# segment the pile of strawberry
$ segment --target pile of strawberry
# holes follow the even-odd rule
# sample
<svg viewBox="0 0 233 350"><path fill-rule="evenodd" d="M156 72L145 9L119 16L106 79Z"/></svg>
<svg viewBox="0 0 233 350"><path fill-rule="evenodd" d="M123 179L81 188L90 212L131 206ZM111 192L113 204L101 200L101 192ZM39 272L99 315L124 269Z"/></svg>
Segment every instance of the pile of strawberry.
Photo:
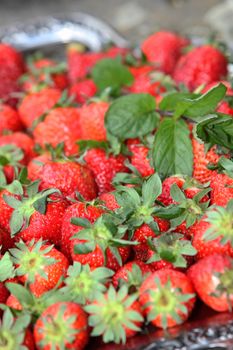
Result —
<svg viewBox="0 0 233 350"><path fill-rule="evenodd" d="M191 314L197 298L216 311L232 310L233 302L233 93L228 72L228 57L214 42L194 48L189 40L176 34L164 31L153 34L142 43L140 55L124 48L110 47L100 53L87 52L78 44L70 45L67 50L67 63L59 63L36 54L25 59L13 48L0 43L0 243L1 247L0 274L0 347L8 350L31 349L84 349L93 336L104 342L122 343L144 329L146 323L165 329L185 322Z"/></svg>

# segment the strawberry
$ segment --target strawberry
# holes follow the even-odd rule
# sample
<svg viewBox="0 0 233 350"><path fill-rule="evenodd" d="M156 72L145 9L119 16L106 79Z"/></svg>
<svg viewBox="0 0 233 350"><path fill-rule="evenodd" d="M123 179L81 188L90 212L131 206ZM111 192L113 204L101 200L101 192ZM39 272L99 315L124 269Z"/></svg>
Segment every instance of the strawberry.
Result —
<svg viewBox="0 0 233 350"><path fill-rule="evenodd" d="M203 94L219 84L220 83L221 83L227 87L226 96L228 96L232 97L233 95L233 90L230 83L227 81L217 81L206 85L202 91ZM233 115L233 109L230 104L226 101L221 101L218 106L216 110L218 112L226 114Z"/></svg>
<svg viewBox="0 0 233 350"><path fill-rule="evenodd" d="M227 60L225 56L218 49L213 47L209 45L205 45L198 47L194 48L185 55L182 56L177 63L177 64L173 73L173 78L177 84L184 84L189 90L193 91L198 87L203 84L208 84L223 79L227 74Z"/></svg>
<svg viewBox="0 0 233 350"><path fill-rule="evenodd" d="M224 101L222 101L219 105L217 109L217 112L227 114L233 116L233 109L228 102Z"/></svg>
<svg viewBox="0 0 233 350"><path fill-rule="evenodd" d="M36 239L43 238L44 240L48 240L53 243L59 245L61 240L60 233L61 232L62 218L67 207L68 203L64 200L55 195L58 191L54 189L45 190L38 192L39 182L34 182L29 185L26 190L27 196L23 197L23 190L21 187L19 199L12 195L4 195L3 199L10 209L6 206L4 214L6 219L11 215L10 219L5 227L9 228L10 227L12 236L16 235L25 241L29 241L34 238ZM53 194L53 199L49 196Z"/></svg>
<svg viewBox="0 0 233 350"><path fill-rule="evenodd" d="M94 96L97 92L97 88L94 82L90 79L84 79L84 80L77 82L71 85L71 86L69 89L69 95L74 97L74 101L80 104L83 104L88 100Z"/></svg>
<svg viewBox="0 0 233 350"><path fill-rule="evenodd" d="M87 165L92 171L95 177L95 180L98 186L99 194L112 191L114 188L112 184L112 181L115 175L119 172L128 172L128 168L124 165L126 157L121 154L115 156L113 155L109 155L102 149L98 148L94 148L87 151L84 157L84 159Z"/></svg>
<svg viewBox="0 0 233 350"><path fill-rule="evenodd" d="M6 230L6 228L1 228L0 226L0 242L1 252L4 253L10 248L14 245L14 240L11 236L9 231ZM0 202L1 204L1 200L0 198ZM2 221L4 221L3 219ZM6 215L7 217L7 214Z"/></svg>
<svg viewBox="0 0 233 350"><path fill-rule="evenodd" d="M5 304L9 296L9 292L5 286L4 283L0 282L0 302L1 304Z"/></svg>
<svg viewBox="0 0 233 350"><path fill-rule="evenodd" d="M10 106L6 104L0 104L0 135L5 135L3 134L9 131L16 132L14 131L19 131L22 129L22 125L18 112Z"/></svg>
<svg viewBox="0 0 233 350"><path fill-rule="evenodd" d="M13 314L11 313L10 309L6 309L0 322L0 336L2 347L9 349L25 349L26 345L28 350L35 350L33 338L31 332L28 328L30 321L30 316L25 314L26 315L21 315L14 318Z"/></svg>
<svg viewBox="0 0 233 350"><path fill-rule="evenodd" d="M104 125L104 121L105 115L109 107L109 103L101 101L99 102L91 102L93 103L83 105L81 109L80 110L80 123L82 139L87 140L106 141L106 130Z"/></svg>
<svg viewBox="0 0 233 350"><path fill-rule="evenodd" d="M6 102L8 102L13 105L15 105L17 100L13 97L12 93L19 91L19 87L18 80L24 71L24 66L23 59L20 53L16 51L13 47L3 43L0 43L0 79L1 83L0 92L0 99L2 99Z"/></svg>
<svg viewBox="0 0 233 350"><path fill-rule="evenodd" d="M79 305L73 302L57 302L45 309L36 322L34 328L34 337L36 344L38 350L43 350L52 349L54 346L57 350L68 349L80 349L80 350L84 349L89 339L89 332L87 322L87 315Z"/></svg>
<svg viewBox="0 0 233 350"><path fill-rule="evenodd" d="M63 196L68 196L75 197L75 192L79 193L87 200L91 200L97 197L97 188L93 174L89 168L76 162L67 160L69 161L63 160L65 161L49 161L45 163L41 170L40 175L41 182L40 187L42 189L53 188L57 188L61 192Z"/></svg>
<svg viewBox="0 0 233 350"><path fill-rule="evenodd" d="M80 304L84 305L91 302L95 299L95 295L97 291L102 292L106 292L106 284L109 283L110 279L114 273L112 270L102 267L91 270L89 265L82 265L78 262L74 262L74 264L69 266L66 279L64 281L65 286L61 290L62 294L68 295L71 300Z"/></svg>
<svg viewBox="0 0 233 350"><path fill-rule="evenodd" d="M212 170L208 169L207 166L210 163L216 164L220 158L220 155L217 154L215 146L210 149L207 153L205 153L204 144L199 142L198 140L193 137L192 139L193 155L194 159L193 160L193 177L200 182L203 183L209 182L212 176Z"/></svg>
<svg viewBox="0 0 233 350"><path fill-rule="evenodd" d="M99 197L99 200L104 203L103 204L106 208L113 211L119 208L121 208L120 207L117 202L115 197L114 192L104 192L106 193L102 193Z"/></svg>
<svg viewBox="0 0 233 350"><path fill-rule="evenodd" d="M210 194L211 204L214 204L220 206L226 206L230 199L233 199L233 187L232 189L233 183L233 179L227 175L225 174L218 174L215 170L212 174L210 184L211 189L212 189Z"/></svg>
<svg viewBox="0 0 233 350"><path fill-rule="evenodd" d="M93 336L97 336L101 335L105 343L113 341L116 343L125 343L127 338L134 336L139 331L143 323L143 319L140 305L137 300L137 294L128 296L128 291L126 286L122 286L120 290L117 293L111 284L109 288L105 294L98 292L97 291L95 301L84 308L90 315L88 320L89 324L93 329L91 335Z"/></svg>
<svg viewBox="0 0 233 350"><path fill-rule="evenodd" d="M233 288L232 284L233 278L232 279L233 269L233 260L229 256L225 256L221 254L213 254L200 260L189 268L188 274L198 295L203 302L210 307L215 310L221 312L232 310L233 302Z"/></svg>
<svg viewBox="0 0 233 350"><path fill-rule="evenodd" d="M131 73L134 77L136 79L141 76L147 75L148 74L154 70L154 67L150 65L143 65L139 66L130 66L129 69Z"/></svg>
<svg viewBox="0 0 233 350"><path fill-rule="evenodd" d="M149 148L142 144L141 143L139 139L128 139L127 144L128 148L131 153L130 159L131 163L143 177L151 176L154 172L154 170L150 163L149 157Z"/></svg>
<svg viewBox="0 0 233 350"><path fill-rule="evenodd" d="M157 327L166 328L175 326L182 323L187 320L194 306L195 300L195 295L193 287L188 277L184 273L169 269L163 269L153 273L147 277L141 285L140 292L139 301L143 307L148 320L150 322Z"/></svg>
<svg viewBox="0 0 233 350"><path fill-rule="evenodd" d="M141 46L141 50L148 60L154 64L157 69L162 71L168 74L172 73L178 60L182 53L183 48L188 45L188 40L182 37L170 32L166 31L162 31L155 33L150 36L144 40Z"/></svg>
<svg viewBox="0 0 233 350"><path fill-rule="evenodd" d="M61 278L65 275L68 268L68 261L64 255L52 246L45 244L41 239L36 242L33 240L26 244L21 241L15 244L15 248L10 249L12 260L16 266L16 276L19 276L19 281L28 285L32 293L37 297L39 297L49 290L55 288Z"/></svg>
<svg viewBox="0 0 233 350"><path fill-rule="evenodd" d="M51 161L51 155L48 153L44 153L40 155L35 157L29 162L27 166L28 177L32 182L41 178L41 175L44 164Z"/></svg>
<svg viewBox="0 0 233 350"><path fill-rule="evenodd" d="M122 263L126 262L130 253L130 245L133 243L126 240L125 229L114 223L113 219L111 215L103 214L92 224L87 219L83 220L82 218L73 218L71 222L77 224L76 233L72 238L71 245L71 254L73 261L77 261L83 264L89 264L91 268L105 266L115 271L118 270Z"/></svg>
<svg viewBox="0 0 233 350"><path fill-rule="evenodd" d="M76 141L81 138L80 125L80 113L76 108L72 107L60 107L54 109L50 112L46 116L44 121L38 124L34 130L33 135L36 143L40 145L43 149L47 144L52 144L52 147L56 147L62 141L64 142L66 155L70 155L78 153L78 147Z"/></svg>
<svg viewBox="0 0 233 350"><path fill-rule="evenodd" d="M212 207L206 212L206 216L192 227L191 232L193 235L193 244L194 248L198 251L197 256L197 260L215 253L219 253L228 255L233 256L233 252L232 225L232 208L233 200L230 200L226 208L219 206Z"/></svg>
<svg viewBox="0 0 233 350"><path fill-rule="evenodd" d="M139 288L140 286L145 277L152 272L150 266L146 264L141 261L134 260L127 263L120 268L119 269L115 274L112 279L113 286L116 288L124 284L128 285L129 291L140 289Z"/></svg>
<svg viewBox="0 0 233 350"><path fill-rule="evenodd" d="M20 117L22 122L26 128L31 128L39 123L40 119L52 109L59 101L61 97L61 91L57 89L51 88L45 88L40 91L36 92L32 92L28 94L22 99L18 109Z"/></svg>
<svg viewBox="0 0 233 350"><path fill-rule="evenodd" d="M61 249L64 254L68 257L70 258L71 256L71 240L72 236L76 233L78 229L82 229L81 225L79 228L75 225L70 222L73 217L77 217L86 219L92 223L94 223L96 219L100 217L103 213L104 212L102 208L89 204L88 206L86 203L80 202L76 202L68 207L65 212L64 214L62 226Z"/></svg>
<svg viewBox="0 0 233 350"><path fill-rule="evenodd" d="M6 303L6 305L11 308L16 310L20 310L20 311L22 310L22 306L16 297L12 294L9 294L11 295L7 298Z"/></svg>

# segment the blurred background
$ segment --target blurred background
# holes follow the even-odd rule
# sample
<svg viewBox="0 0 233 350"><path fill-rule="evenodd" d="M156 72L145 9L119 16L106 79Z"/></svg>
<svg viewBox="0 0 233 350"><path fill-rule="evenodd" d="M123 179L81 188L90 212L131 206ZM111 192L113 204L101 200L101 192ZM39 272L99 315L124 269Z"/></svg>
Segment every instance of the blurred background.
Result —
<svg viewBox="0 0 233 350"><path fill-rule="evenodd" d="M16 23L23 23L29 19L31 20L41 16L81 11L97 16L107 21L111 24L123 34L131 40L137 42L151 32L159 28L166 28L181 31L190 34L203 35L217 29L225 40L230 41L233 36L233 0L0 0L0 26L10 25Z"/></svg>

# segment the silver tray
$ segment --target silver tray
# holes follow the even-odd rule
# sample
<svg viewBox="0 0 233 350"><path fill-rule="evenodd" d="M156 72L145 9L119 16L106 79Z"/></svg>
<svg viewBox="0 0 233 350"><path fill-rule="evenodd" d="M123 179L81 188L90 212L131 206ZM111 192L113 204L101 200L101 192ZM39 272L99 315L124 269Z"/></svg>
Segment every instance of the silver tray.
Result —
<svg viewBox="0 0 233 350"><path fill-rule="evenodd" d="M45 53L47 56L59 58L64 57L64 44L72 42L79 42L85 45L91 51L99 51L111 42L117 46L126 47L130 46L128 41L108 24L94 17L84 13L77 13L67 15L42 18L23 24L0 28L0 41L8 43L12 45L24 53L28 53L39 50ZM193 314L188 322L181 326L170 329L166 332L160 331L153 328L145 328L142 334L140 334L131 339L124 345L114 345L109 344L105 345L94 338L86 350L195 350L203 350L212 349L219 350L224 349L233 350L233 315L228 313L220 314L216 313L200 303L198 303ZM197 39L196 42L201 42L203 39Z"/></svg>

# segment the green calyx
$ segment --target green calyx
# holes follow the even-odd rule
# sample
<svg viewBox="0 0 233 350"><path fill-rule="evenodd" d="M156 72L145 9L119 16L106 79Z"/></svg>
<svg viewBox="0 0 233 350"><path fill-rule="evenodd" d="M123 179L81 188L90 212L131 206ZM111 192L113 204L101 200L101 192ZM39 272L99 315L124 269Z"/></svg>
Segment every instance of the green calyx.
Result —
<svg viewBox="0 0 233 350"><path fill-rule="evenodd" d="M28 228L32 214L36 211L43 215L46 213L47 203L52 200L49 197L51 194L60 193L57 189L53 189L53 188L45 190L38 192L39 185L39 181L35 181L30 184L26 187L27 197L23 197L23 189L21 184L21 189L20 198L18 199L13 196L5 195L3 196L4 200L10 207L14 209L10 221L11 235L13 236L22 230Z"/></svg>
<svg viewBox="0 0 233 350"><path fill-rule="evenodd" d="M22 150L16 146L12 144L8 144L0 147L0 166L4 166L8 165L15 166L19 166L19 162L23 159L24 155Z"/></svg>
<svg viewBox="0 0 233 350"><path fill-rule="evenodd" d="M149 263L156 262L162 260L172 263L173 267L186 268L187 266L187 261L184 256L195 256L197 253L196 249L192 245L192 243L188 240L183 239L184 235L177 233L172 233L168 232L159 236L158 238L150 239L148 241L150 247L154 252L153 256L146 262Z"/></svg>
<svg viewBox="0 0 233 350"><path fill-rule="evenodd" d="M120 287L124 285L125 285L128 287L128 291L130 295L131 294L138 290L140 287L143 281L145 280L149 273L143 274L141 269L136 263L132 265L132 270L127 272L127 281L124 279L120 279L119 281L119 285Z"/></svg>
<svg viewBox="0 0 233 350"><path fill-rule="evenodd" d="M93 270L90 269L89 265L82 265L78 262L74 262L74 264L68 268L68 277L64 280L65 286L60 290L65 294L69 294L72 300L78 303L83 305L94 300L96 292L105 292L107 283L113 275L114 273L113 271L107 268L103 267L97 268Z"/></svg>
<svg viewBox="0 0 233 350"><path fill-rule="evenodd" d="M132 308L133 303L137 300L137 294L132 295L128 296L128 290L126 286L122 286L118 292L114 288L111 284L106 294L100 293L96 293L95 302L86 306L84 310L90 314L89 319L89 325L93 328L92 332L92 336L102 336L105 343L109 342L114 341L115 343L126 342L126 329L132 329L130 330L140 331L140 327L136 324L143 322L143 318L141 314L137 311Z"/></svg>
<svg viewBox="0 0 233 350"><path fill-rule="evenodd" d="M18 266L16 269L16 276L27 276L27 283L34 283L36 277L38 276L48 279L48 277L45 271L45 267L55 264L56 260L53 258L49 257L49 253L53 247L52 245L45 247L45 243L41 239L36 242L33 239L28 245L21 241L15 244L16 248L9 249L11 254L13 263Z"/></svg>
<svg viewBox="0 0 233 350"><path fill-rule="evenodd" d="M209 211L206 212L207 216L205 220L207 222L211 225L210 226L205 232L203 236L204 240L209 241L215 240L216 239L220 237L220 243L223 245L227 244L228 242L232 244L233 244L233 200L230 200L226 208L219 206L215 206L211 207Z"/></svg>
<svg viewBox="0 0 233 350"><path fill-rule="evenodd" d="M11 311L7 308L4 313L2 319L2 321L0 321L0 349L3 350L26 350L26 347L22 345L24 341L25 333L25 331L30 322L30 316L28 315L23 315L16 318L12 315Z"/></svg>
<svg viewBox="0 0 233 350"><path fill-rule="evenodd" d="M67 344L71 344L75 340L75 336L78 332L78 330L72 327L75 322L78 315L72 315L68 317L63 317L66 310L66 304L61 304L60 308L56 315L47 315L42 318L43 328L39 328L38 332L40 332L43 334L43 338L40 343L41 346L45 346L47 345L51 346L51 349L55 349L59 348L60 349L65 350Z"/></svg>
<svg viewBox="0 0 233 350"><path fill-rule="evenodd" d="M182 320L179 314L187 314L188 310L185 303L195 296L194 294L185 294L178 288L173 288L170 279L165 283L167 284L162 285L160 279L156 277L155 279L156 289L148 290L148 295L149 293L150 301L144 307L150 307L150 311L147 318L149 322L157 318L157 317L161 317L162 326L165 330L168 326L168 318L172 318L177 324L181 324Z"/></svg>

